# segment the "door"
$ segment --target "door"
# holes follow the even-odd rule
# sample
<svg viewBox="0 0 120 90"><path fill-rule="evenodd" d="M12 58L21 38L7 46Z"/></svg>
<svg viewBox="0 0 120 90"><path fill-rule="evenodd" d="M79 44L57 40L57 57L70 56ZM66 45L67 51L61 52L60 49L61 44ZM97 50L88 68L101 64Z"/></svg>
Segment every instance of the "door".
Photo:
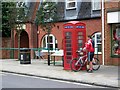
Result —
<svg viewBox="0 0 120 90"><path fill-rule="evenodd" d="M64 52L64 68L65 70L69 70L70 68L70 60L72 59L74 46L74 40L72 40L74 37L74 32L75 28L74 30L74 24L70 23L68 23L64 25L64 29L63 33L64 41L63 42L64 46L63 44Z"/></svg>

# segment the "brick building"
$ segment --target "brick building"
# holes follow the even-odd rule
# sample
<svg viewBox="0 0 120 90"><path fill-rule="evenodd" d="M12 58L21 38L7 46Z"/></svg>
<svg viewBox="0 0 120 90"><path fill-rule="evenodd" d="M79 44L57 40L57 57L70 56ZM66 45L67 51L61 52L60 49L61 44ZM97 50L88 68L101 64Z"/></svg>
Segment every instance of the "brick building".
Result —
<svg viewBox="0 0 120 90"><path fill-rule="evenodd" d="M80 2L76 0L73 0L73 2L71 2L68 0L68 2L57 2L58 7L59 7L58 11L58 15L61 15L60 21L57 22L50 35L51 40L50 44L53 49L57 48L59 49L63 49L63 26L64 24L69 22L70 21L78 21L83 23L86 24L86 29L87 35L92 35L95 41L95 47L97 47L95 50L95 54L97 55L98 53L98 57L101 63L101 64L110 65L118 65L118 60L120 56L118 52L119 50L120 49L118 41L117 42L117 44L113 41L118 40L115 37L116 34L119 39L120 37L120 22L118 19L118 17L120 13L120 6L119 8L120 2L115 2L107 1L103 3L101 2L97 2L94 0L93 0L90 2ZM30 4L31 10L30 19L30 23L26 23L25 27L25 31L21 33L21 48L47 48L47 33L44 32L40 27L35 25L34 21L35 21L36 12L39 6L40 6L40 2L31 2ZM15 32L14 35L14 47L17 47L17 37ZM34 53L35 52L31 51L31 57L34 58ZM118 51L115 52L114 50L117 50L112 46L116 46L118 49ZM111 20L111 16L112 18L115 14L116 15L115 19ZM47 52L47 50L42 50L45 52ZM103 18L104 20L104 25L103 22ZM104 37L104 41L103 43L103 39ZM71 3L72 5L72 6L70 5ZM114 33L117 32L117 34ZM112 39L115 38L114 40Z"/></svg>
<svg viewBox="0 0 120 90"><path fill-rule="evenodd" d="M119 64L120 52L120 18L119 20L120 12L120 1L116 1L118 2L105 2L104 6L105 8L104 13L105 19L104 17L105 23L105 64L110 64L117 65Z"/></svg>

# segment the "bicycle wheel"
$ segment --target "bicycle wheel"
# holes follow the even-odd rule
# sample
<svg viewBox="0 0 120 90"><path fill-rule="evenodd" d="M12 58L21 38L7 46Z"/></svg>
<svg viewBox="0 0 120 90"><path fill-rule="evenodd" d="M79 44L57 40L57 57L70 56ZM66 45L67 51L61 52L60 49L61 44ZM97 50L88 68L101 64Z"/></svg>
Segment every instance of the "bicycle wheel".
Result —
<svg viewBox="0 0 120 90"><path fill-rule="evenodd" d="M93 66L93 70L98 70L100 67L100 61L96 58L94 57L92 62Z"/></svg>
<svg viewBox="0 0 120 90"><path fill-rule="evenodd" d="M80 71L82 67L81 66L80 62L79 61L76 66L76 63L78 59L76 58L72 59L70 62L70 66L71 70L76 72Z"/></svg>

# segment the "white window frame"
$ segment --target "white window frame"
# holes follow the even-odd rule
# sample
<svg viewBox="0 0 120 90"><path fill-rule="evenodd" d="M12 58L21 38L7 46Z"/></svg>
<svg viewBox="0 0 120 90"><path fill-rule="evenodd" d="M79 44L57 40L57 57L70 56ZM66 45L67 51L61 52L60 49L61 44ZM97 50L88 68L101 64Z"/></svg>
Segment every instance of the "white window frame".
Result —
<svg viewBox="0 0 120 90"><path fill-rule="evenodd" d="M50 2L56 2L57 5L58 1L59 0L50 0Z"/></svg>
<svg viewBox="0 0 120 90"><path fill-rule="evenodd" d="M92 0L92 10L101 10L101 0ZM96 8L96 6L97 6L97 7Z"/></svg>
<svg viewBox="0 0 120 90"><path fill-rule="evenodd" d="M66 9L76 9L77 7L77 0L66 0ZM75 6L73 7L69 7L70 2L71 3L75 3Z"/></svg>
<svg viewBox="0 0 120 90"><path fill-rule="evenodd" d="M101 39L101 43L96 42L98 41L97 36L97 35L101 35L101 32L98 32L96 33L92 36L94 40L95 44L95 52L93 53L98 54L102 54L102 50L101 52L98 52L98 49L96 47L99 45L103 46L102 45L102 36Z"/></svg>
<svg viewBox="0 0 120 90"><path fill-rule="evenodd" d="M47 35L45 35L42 39L42 48L47 48L48 43L47 40L48 35ZM58 45L58 43L54 35L52 34L51 34L48 36L52 36L52 40L53 42L49 44L53 44L53 49L55 49L55 44L57 43ZM45 47L43 47L43 41L45 37ZM50 52L55 52L57 50L50 50ZM49 50L42 50L43 52L47 52ZM57 48L56 47L56 49L57 49Z"/></svg>

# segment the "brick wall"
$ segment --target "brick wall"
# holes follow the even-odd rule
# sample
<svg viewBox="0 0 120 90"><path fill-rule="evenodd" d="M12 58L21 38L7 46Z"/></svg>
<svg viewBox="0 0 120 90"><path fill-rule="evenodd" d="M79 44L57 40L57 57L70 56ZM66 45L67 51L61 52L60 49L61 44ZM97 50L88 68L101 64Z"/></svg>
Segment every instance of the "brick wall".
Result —
<svg viewBox="0 0 120 90"><path fill-rule="evenodd" d="M118 2L106 2L105 5L105 64L108 65L118 65L119 61L117 60L120 58L112 58L111 55L111 32L110 34L111 29L111 27L110 29L111 24L107 24L107 12L110 11L114 11L118 10Z"/></svg>
<svg viewBox="0 0 120 90"><path fill-rule="evenodd" d="M2 40L2 48L10 48L11 46L11 38L3 37ZM7 59L10 58L10 50L0 50L0 53L2 53L2 57L0 57L1 58L5 59L3 58Z"/></svg>

